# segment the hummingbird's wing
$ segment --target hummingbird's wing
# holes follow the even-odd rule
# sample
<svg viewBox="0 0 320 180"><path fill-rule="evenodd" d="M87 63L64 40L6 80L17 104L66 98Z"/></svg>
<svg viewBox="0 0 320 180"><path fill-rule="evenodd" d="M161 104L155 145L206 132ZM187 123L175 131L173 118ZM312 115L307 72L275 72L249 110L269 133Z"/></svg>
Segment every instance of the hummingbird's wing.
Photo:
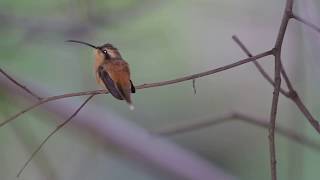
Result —
<svg viewBox="0 0 320 180"><path fill-rule="evenodd" d="M102 81L110 93L116 98L120 100L124 100L123 99L115 85L113 80L111 78L108 73L103 66L99 66L98 71L99 76Z"/></svg>
<svg viewBox="0 0 320 180"><path fill-rule="evenodd" d="M131 87L131 92L134 93L136 92L135 86L133 84L131 80L130 79Z"/></svg>

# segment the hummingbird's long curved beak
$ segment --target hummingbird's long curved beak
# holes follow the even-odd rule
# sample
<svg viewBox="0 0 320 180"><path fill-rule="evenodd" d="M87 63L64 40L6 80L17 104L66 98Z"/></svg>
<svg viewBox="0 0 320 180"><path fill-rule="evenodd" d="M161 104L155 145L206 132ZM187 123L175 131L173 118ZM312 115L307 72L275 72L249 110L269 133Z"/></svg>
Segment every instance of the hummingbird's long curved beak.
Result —
<svg viewBox="0 0 320 180"><path fill-rule="evenodd" d="M102 49L102 47L92 45L92 44L86 42L75 40L68 40L65 42L71 42L76 43L83 44L98 50L104 54L105 56L105 58L110 58L110 56L107 52L107 51Z"/></svg>
<svg viewBox="0 0 320 180"><path fill-rule="evenodd" d="M98 47L86 42L75 40L68 40L65 42L70 42L82 44L89 46L95 49L97 49L101 51L100 47Z"/></svg>

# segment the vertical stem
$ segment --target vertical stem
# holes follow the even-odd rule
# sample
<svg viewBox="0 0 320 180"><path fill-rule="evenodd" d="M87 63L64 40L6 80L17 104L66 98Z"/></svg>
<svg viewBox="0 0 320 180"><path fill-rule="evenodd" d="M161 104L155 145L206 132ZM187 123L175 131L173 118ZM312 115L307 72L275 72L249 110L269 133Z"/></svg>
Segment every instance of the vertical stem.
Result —
<svg viewBox="0 0 320 180"><path fill-rule="evenodd" d="M271 175L271 179L273 180L277 180L276 156L275 145L275 131L276 119L278 107L278 103L281 84L281 49L283 42L288 23L292 15L293 0L287 0L286 3L285 10L282 19L280 27L276 41L274 49L275 63L274 80L275 84L273 94L270 117L269 136L268 134L269 142L270 159Z"/></svg>

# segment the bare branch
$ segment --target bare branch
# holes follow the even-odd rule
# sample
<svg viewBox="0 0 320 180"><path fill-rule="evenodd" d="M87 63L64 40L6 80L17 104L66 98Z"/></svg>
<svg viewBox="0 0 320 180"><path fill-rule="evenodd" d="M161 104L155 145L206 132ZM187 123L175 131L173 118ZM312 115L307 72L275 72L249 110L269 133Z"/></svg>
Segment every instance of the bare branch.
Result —
<svg viewBox="0 0 320 180"><path fill-rule="evenodd" d="M307 119L309 122L320 135L320 127L319 123L312 115L306 107L304 103L302 101L300 97L297 93L295 89L293 88L292 83L291 83L287 74L283 66L281 68L281 73L284 78L289 89L288 95L287 97L292 100L303 114Z"/></svg>
<svg viewBox="0 0 320 180"><path fill-rule="evenodd" d="M309 122L320 135L320 126L319 122L315 119L306 107L304 103L302 101L300 97L297 93L295 89L293 88L292 83L291 83L287 74L283 66L281 68L281 73L284 78L289 89L289 92L287 97L292 100L303 114L307 119Z"/></svg>
<svg viewBox="0 0 320 180"><path fill-rule="evenodd" d="M267 81L274 86L275 84L271 77L270 77L260 64L259 62L255 61L253 61L254 64L258 70ZM248 57L252 57L252 54L251 53L241 41L236 35L233 35L232 38L246 54ZM288 96L288 92L285 90L281 88L280 91L284 96Z"/></svg>
<svg viewBox="0 0 320 180"><path fill-rule="evenodd" d="M293 0L286 0L286 4L283 16L282 18L280 27L278 33L275 45L276 52L281 51L281 49L285 35L287 27L289 21L292 16L293 2Z"/></svg>
<svg viewBox="0 0 320 180"><path fill-rule="evenodd" d="M257 118L252 116L237 112L233 112L225 114L219 117L211 118L207 118L202 120L198 120L181 124L176 124L178 125L158 129L151 132L156 134L170 136L175 135L179 135L185 133L191 132L205 128L213 127L230 122L233 122L238 120L242 122L247 123L251 125L267 129L269 128L269 124L266 119ZM308 147L320 152L320 144L308 138L290 130L282 127L276 127L275 130L277 133L297 143Z"/></svg>
<svg viewBox="0 0 320 180"><path fill-rule="evenodd" d="M230 69L241 65L261 58L272 54L272 51L267 51L252 57L244 59L234 63L218 68L200 73L187 76L171 80L153 83L139 85L135 88L140 89L149 88L162 86L179 83L181 82L199 78L205 76L211 75L216 73ZM6 124L12 121L21 115L41 105L48 102L71 97L89 95L106 94L109 92L106 90L96 90L94 91L90 91L74 93L66 94L45 98L34 104L17 113L4 121L0 123L0 127L4 126Z"/></svg>
<svg viewBox="0 0 320 180"><path fill-rule="evenodd" d="M291 81L290 81L288 76L285 70L283 65L282 64L282 60L280 60L281 64L281 74L284 79L287 86L289 90L287 98L288 97L289 97L291 92L294 91Z"/></svg>
<svg viewBox="0 0 320 180"><path fill-rule="evenodd" d="M274 82L275 82L271 108L270 117L269 135L268 136L269 140L270 160L271 172L271 176L272 180L277 180L276 156L275 143L275 130L277 113L278 107L278 103L281 85L281 54L282 46L284 38L288 23L291 17L293 4L293 0L287 0L286 3L285 10L283 15L282 20L278 34L274 48L275 63L274 78Z"/></svg>
<svg viewBox="0 0 320 180"><path fill-rule="evenodd" d="M285 96L294 102L299 109L318 133L320 133L320 127L319 123L312 115L306 107L299 96L296 92L290 80L289 79L287 74L282 64L281 66L281 73L284 78L286 83L289 90L290 91L286 91L282 89L280 89L280 92ZM233 36L233 38L235 41L248 56L252 55L251 54L250 52L237 36ZM262 67L261 66L261 70L259 70L264 77L273 85L274 85L273 79L272 81L270 77L267 73L266 73ZM253 62L260 66L258 62L254 61Z"/></svg>
<svg viewBox="0 0 320 180"><path fill-rule="evenodd" d="M29 94L35 98L39 100L43 99L37 95L30 90L28 88L17 81L11 76L7 73L1 68L0 69L0 73L1 73L6 77L12 82L19 87Z"/></svg>
<svg viewBox="0 0 320 180"><path fill-rule="evenodd" d="M319 33L320 33L320 27L316 25L301 17L293 13L292 16L292 18L298 21L314 30Z"/></svg>
<svg viewBox="0 0 320 180"><path fill-rule="evenodd" d="M24 164L17 174L18 179L25 168L26 168L31 161L35 156L41 149L50 138L51 137L59 130L72 120L80 111L95 95L90 95L72 115L66 120L55 128L41 143L35 150Z"/></svg>
<svg viewBox="0 0 320 180"><path fill-rule="evenodd" d="M292 98L293 100L300 110L305 116L313 127L315 128L318 133L320 133L320 127L319 123L312 115L306 107L302 101L298 94L295 94L297 95L293 98Z"/></svg>

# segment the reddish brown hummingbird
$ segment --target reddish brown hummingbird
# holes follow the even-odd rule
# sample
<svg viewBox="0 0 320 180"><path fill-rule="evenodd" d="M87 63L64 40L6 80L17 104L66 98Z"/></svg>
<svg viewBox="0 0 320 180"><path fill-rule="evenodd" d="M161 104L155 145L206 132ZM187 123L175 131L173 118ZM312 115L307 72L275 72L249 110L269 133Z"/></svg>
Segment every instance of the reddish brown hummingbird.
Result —
<svg viewBox="0 0 320 180"><path fill-rule="evenodd" d="M120 53L118 49L113 46L113 45L108 43L101 46L95 46L91 44L84 42L76 40L69 40L66 42L71 42L83 44L91 47L95 49L94 53L95 57L94 69L97 83L105 87L116 99L120 100L124 100L128 103L131 110L135 109L133 107L131 97L131 93L135 93L135 88L130 78L130 71L128 63L122 58Z"/></svg>

